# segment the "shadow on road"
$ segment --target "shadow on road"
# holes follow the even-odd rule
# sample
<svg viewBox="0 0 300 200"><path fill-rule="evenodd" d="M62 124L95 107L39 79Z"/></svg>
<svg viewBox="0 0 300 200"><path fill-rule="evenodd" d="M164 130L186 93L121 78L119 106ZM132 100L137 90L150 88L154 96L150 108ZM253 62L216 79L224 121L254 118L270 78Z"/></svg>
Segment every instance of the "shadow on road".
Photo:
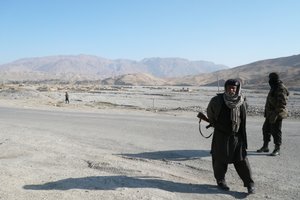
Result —
<svg viewBox="0 0 300 200"><path fill-rule="evenodd" d="M271 152L259 153L255 151L247 151L247 155L250 156L269 156Z"/></svg>
<svg viewBox="0 0 300 200"><path fill-rule="evenodd" d="M134 177L122 176L119 175L115 176L96 176L77 178L72 178L64 179L56 181L38 185L25 185L23 188L27 190L68 190L72 189L95 190L114 190L118 188L154 188L163 190L171 192L188 193L209 194L227 194L239 199L247 198L247 193L228 191L223 191L218 189L215 185L203 184L197 184L181 183L164 180L159 179L151 177Z"/></svg>
<svg viewBox="0 0 300 200"><path fill-rule="evenodd" d="M156 160L160 160L179 161L190 160L197 159L210 156L210 151L206 150L171 150L169 151L160 151L150 152L146 152L135 154L117 154L119 155L134 158L138 158Z"/></svg>

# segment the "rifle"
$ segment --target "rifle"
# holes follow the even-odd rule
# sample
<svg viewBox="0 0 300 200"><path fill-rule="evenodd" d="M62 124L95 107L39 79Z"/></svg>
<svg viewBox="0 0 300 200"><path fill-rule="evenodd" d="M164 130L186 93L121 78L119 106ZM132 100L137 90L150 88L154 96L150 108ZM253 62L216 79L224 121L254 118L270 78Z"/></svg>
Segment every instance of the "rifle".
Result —
<svg viewBox="0 0 300 200"><path fill-rule="evenodd" d="M197 116L199 119L199 120L203 120L209 123L210 123L209 120L206 115L201 112L199 112Z"/></svg>
<svg viewBox="0 0 300 200"><path fill-rule="evenodd" d="M201 135L205 138L207 138L212 137L210 136L214 133L209 134L211 135L205 136L204 136L201 130L201 124L200 126L201 120L205 121L209 123L210 124L206 126L206 129L210 128L211 126L212 128L212 125L209 120L207 116L201 112L200 111L197 115L197 116L199 119L199 131Z"/></svg>
<svg viewBox="0 0 300 200"><path fill-rule="evenodd" d="M203 120L209 123L210 124L206 126L206 129L210 128L211 126L212 128L212 125L206 115L201 112L199 112L197 116L199 118L199 122L200 124L201 120Z"/></svg>

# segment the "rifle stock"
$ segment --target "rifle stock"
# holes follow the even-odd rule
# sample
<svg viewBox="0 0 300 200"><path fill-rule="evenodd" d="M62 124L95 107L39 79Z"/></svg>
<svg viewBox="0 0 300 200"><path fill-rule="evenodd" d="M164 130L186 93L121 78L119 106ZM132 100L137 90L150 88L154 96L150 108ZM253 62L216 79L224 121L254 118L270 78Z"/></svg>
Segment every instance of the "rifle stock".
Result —
<svg viewBox="0 0 300 200"><path fill-rule="evenodd" d="M201 112L199 112L197 116L200 120L203 120L209 123L210 123L208 117L207 119L206 115Z"/></svg>
<svg viewBox="0 0 300 200"><path fill-rule="evenodd" d="M200 112L197 114L197 116L199 119L199 131L202 136L206 138L208 138L212 136L213 132L209 135L208 136L204 136L201 130L201 126L200 124L201 120L203 120L209 123L206 127L206 129L211 128L209 127L213 127L208 118L204 113Z"/></svg>

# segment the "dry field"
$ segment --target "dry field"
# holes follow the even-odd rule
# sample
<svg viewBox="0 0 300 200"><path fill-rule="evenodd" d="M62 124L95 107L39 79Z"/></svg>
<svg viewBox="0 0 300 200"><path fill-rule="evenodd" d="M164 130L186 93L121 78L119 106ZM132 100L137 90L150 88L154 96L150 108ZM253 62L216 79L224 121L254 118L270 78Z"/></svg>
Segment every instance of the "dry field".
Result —
<svg viewBox="0 0 300 200"><path fill-rule="evenodd" d="M142 110L160 112L191 113L199 111L205 111L210 98L214 96L217 92L222 92L223 88L211 87L187 87L163 86L159 87L149 86L115 86L79 85L42 85L38 84L34 85L25 85L11 84L0 86L0 97L2 102L8 105L20 105L23 107L43 108L44 107L58 109L56 108L73 110L80 109L86 110L109 109ZM262 116L268 90L254 90L246 89L242 92L247 98L249 106L249 115L258 116ZM290 91L290 95L288 103L288 107L291 118L300 118L300 92L294 91ZM69 94L70 104L65 104L64 99L66 90Z"/></svg>

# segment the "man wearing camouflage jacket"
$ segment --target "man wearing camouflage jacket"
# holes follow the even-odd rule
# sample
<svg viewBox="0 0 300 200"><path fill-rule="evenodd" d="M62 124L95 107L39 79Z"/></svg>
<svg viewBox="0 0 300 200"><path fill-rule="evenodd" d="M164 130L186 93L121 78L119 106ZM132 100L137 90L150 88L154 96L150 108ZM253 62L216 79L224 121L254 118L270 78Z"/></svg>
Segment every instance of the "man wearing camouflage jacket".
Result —
<svg viewBox="0 0 300 200"><path fill-rule="evenodd" d="M282 120L288 117L288 112L286 108L289 93L287 89L279 78L278 73L273 72L269 74L269 84L271 88L268 94L265 106L265 110L264 113L265 121L262 128L264 145L256 151L260 153L263 152L269 152L268 144L270 141L272 134L275 146L273 152L269 155L274 156L280 155L280 147L282 143Z"/></svg>

